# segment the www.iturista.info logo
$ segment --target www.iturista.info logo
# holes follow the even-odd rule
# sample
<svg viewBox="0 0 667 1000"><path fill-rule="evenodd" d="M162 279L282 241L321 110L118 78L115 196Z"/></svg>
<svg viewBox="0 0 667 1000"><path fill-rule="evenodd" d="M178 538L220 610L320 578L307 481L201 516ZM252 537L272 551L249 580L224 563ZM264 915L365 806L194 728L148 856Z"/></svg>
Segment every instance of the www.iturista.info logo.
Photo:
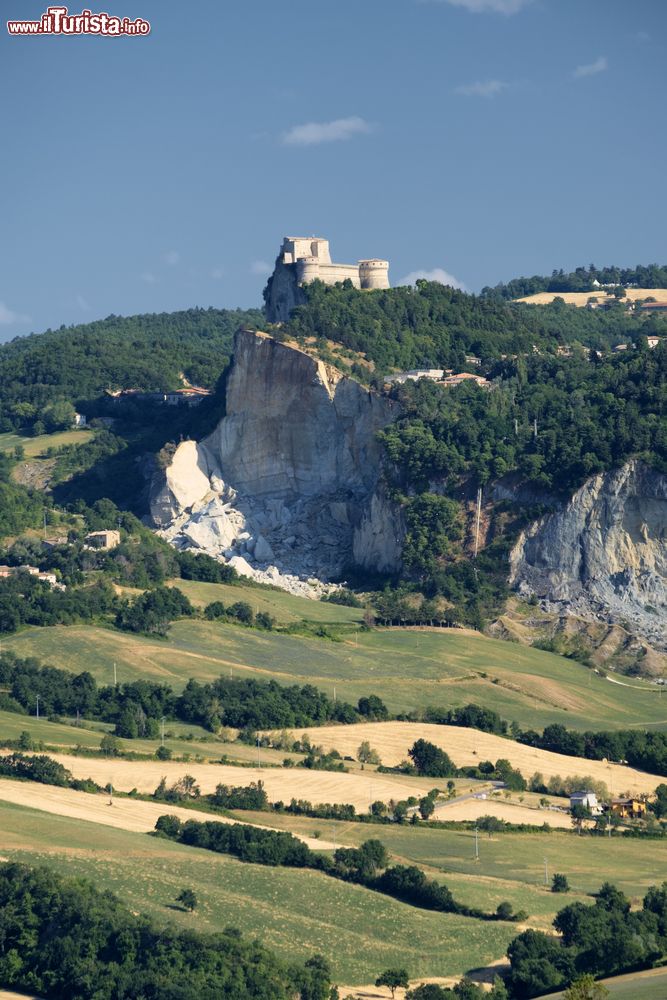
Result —
<svg viewBox="0 0 667 1000"><path fill-rule="evenodd" d="M88 9L83 9L80 14L69 14L67 6L50 6L41 16L40 20L27 20L7 21L7 30L10 35L33 35L88 34L112 37L148 35L151 29L149 22L141 18L131 19L127 17L120 17L103 12L94 14Z"/></svg>

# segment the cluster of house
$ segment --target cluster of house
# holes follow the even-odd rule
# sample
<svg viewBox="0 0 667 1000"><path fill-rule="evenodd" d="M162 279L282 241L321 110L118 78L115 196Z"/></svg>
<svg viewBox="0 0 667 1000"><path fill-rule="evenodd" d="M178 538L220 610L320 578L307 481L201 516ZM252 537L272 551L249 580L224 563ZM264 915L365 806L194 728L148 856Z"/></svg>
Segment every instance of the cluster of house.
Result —
<svg viewBox="0 0 667 1000"><path fill-rule="evenodd" d="M580 791L570 794L570 808L577 806L582 806L594 816L602 815L604 811L609 812L621 818L628 818L632 819L643 818L647 811L647 803L642 799L633 797L623 798L612 798L608 805L599 802L595 793L590 791Z"/></svg>
<svg viewBox="0 0 667 1000"><path fill-rule="evenodd" d="M122 403L132 401L175 406L182 405L193 407L198 405L212 393L203 387L191 386L167 392L147 392L134 388L119 390L106 389L104 394L116 403Z"/></svg>
<svg viewBox="0 0 667 1000"><path fill-rule="evenodd" d="M408 381L417 381L421 379L426 379L448 387L459 385L464 382L471 381L480 386L488 388L492 383L483 376L467 372L454 374L453 370L433 369L414 369L387 376L384 381L389 384L403 384Z"/></svg>
<svg viewBox="0 0 667 1000"><path fill-rule="evenodd" d="M656 336L649 336L647 339L648 347L651 349L655 349L661 342L664 338ZM624 343L616 345L613 349L614 352L619 352L634 348L635 344ZM667 303L665 307L667 309Z"/></svg>
<svg viewBox="0 0 667 1000"><path fill-rule="evenodd" d="M29 565L24 565L13 567L4 565L0 565L0 579L7 579L14 576L23 573L33 576L44 582L48 583L52 588L60 590L65 590L65 586L57 580L55 573L49 572L42 572L36 567Z"/></svg>

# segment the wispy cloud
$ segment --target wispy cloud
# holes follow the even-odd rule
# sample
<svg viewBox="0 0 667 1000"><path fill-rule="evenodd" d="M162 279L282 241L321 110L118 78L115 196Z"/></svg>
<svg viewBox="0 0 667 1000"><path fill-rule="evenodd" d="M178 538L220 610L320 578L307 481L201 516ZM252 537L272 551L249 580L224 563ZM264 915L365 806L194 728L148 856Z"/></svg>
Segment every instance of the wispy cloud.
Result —
<svg viewBox="0 0 667 1000"><path fill-rule="evenodd" d="M26 315L18 313L9 308L4 302L0 301L0 325L24 324L30 322L31 318Z"/></svg>
<svg viewBox="0 0 667 1000"><path fill-rule="evenodd" d="M282 140L285 145L309 145L348 140L357 135L368 133L373 129L369 122L358 116L354 116L326 122L313 122L294 126L283 134Z"/></svg>
<svg viewBox="0 0 667 1000"><path fill-rule="evenodd" d="M503 14L509 16L517 13L533 2L533 0L443 0L448 4L466 9L471 13L483 13L490 12Z"/></svg>
<svg viewBox="0 0 667 1000"><path fill-rule="evenodd" d="M142 281L148 284L154 284L158 283L160 279L152 272L148 271L144 271L140 276Z"/></svg>
<svg viewBox="0 0 667 1000"><path fill-rule="evenodd" d="M78 307L83 311L89 311L91 307L88 302L80 293L76 295L76 302Z"/></svg>
<svg viewBox="0 0 667 1000"><path fill-rule="evenodd" d="M171 250L163 255L163 259L166 264L170 266L176 266L180 261L180 253L175 250Z"/></svg>
<svg viewBox="0 0 667 1000"><path fill-rule="evenodd" d="M416 270L411 272L406 275L399 281L399 285L414 285L416 281L422 279L443 284L465 291L466 287L462 282L445 270L441 268L435 268L430 270L424 269Z"/></svg>
<svg viewBox="0 0 667 1000"><path fill-rule="evenodd" d="M213 267L210 272L210 276L215 280L221 280L225 273L225 269L222 267Z"/></svg>
<svg viewBox="0 0 667 1000"><path fill-rule="evenodd" d="M262 260L254 260L250 266L250 273L257 275L269 275L273 269L270 264Z"/></svg>
<svg viewBox="0 0 667 1000"><path fill-rule="evenodd" d="M572 73L573 78L577 79L599 74L607 70L608 68L608 59L604 56L600 56L592 63L580 65Z"/></svg>
<svg viewBox="0 0 667 1000"><path fill-rule="evenodd" d="M495 80L477 81L470 84L460 85L456 87L454 92L459 95L470 97L492 98L496 96L509 86L506 82Z"/></svg>

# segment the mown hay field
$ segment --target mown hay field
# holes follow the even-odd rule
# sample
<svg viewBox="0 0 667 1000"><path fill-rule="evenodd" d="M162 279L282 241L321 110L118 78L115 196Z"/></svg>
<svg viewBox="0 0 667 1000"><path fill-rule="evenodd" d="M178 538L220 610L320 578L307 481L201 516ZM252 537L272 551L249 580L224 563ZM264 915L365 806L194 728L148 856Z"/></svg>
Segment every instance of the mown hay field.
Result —
<svg viewBox="0 0 667 1000"><path fill-rule="evenodd" d="M270 802L282 801L288 804L292 797L308 800L314 804L331 803L354 804L358 811L366 812L371 802L377 800L405 799L410 796L423 796L434 784L434 779L378 774L372 771L344 773L293 768L241 768L230 765L167 761L131 761L115 758L100 759L53 753L52 758L64 765L76 778L90 777L103 786L110 782L119 790L128 792L134 789L143 794L152 793L164 776L170 786L186 774L193 776L204 794L213 792L218 784L237 786L246 785L253 781L262 780Z"/></svg>
<svg viewBox="0 0 667 1000"><path fill-rule="evenodd" d="M474 766L483 761L495 762L501 758L507 759L527 778L538 772L546 779L556 776L589 776L607 785L613 795L624 793L651 793L666 778L649 774L624 765L612 764L559 754L526 746L509 739L469 728L421 723L395 722L376 722L344 726L309 727L305 732L313 742L328 750L334 748L343 754L355 755L362 741L367 741L379 754L384 765L393 766L408 758L408 751L417 739L424 739L444 749L457 766Z"/></svg>
<svg viewBox="0 0 667 1000"><path fill-rule="evenodd" d="M614 297L603 290L587 292L540 292L514 300L536 305L543 305L551 303L555 298L562 298L566 303L582 307L587 306L589 299L593 298L599 302L605 302L614 301ZM650 298L662 303L667 302L667 289L627 288L624 301L628 302Z"/></svg>

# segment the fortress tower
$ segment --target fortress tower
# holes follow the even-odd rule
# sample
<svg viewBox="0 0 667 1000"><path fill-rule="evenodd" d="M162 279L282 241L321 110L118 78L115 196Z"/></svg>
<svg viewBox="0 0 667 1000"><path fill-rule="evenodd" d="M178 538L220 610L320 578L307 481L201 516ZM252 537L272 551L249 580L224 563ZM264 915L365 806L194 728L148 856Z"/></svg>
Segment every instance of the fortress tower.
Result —
<svg viewBox="0 0 667 1000"><path fill-rule="evenodd" d="M273 273L264 292L269 322L285 322L294 307L304 301L302 286L317 279L328 285L350 280L354 287L365 290L390 288L388 275L389 261L377 258L360 259L356 264L332 263L328 240L315 237L284 237Z"/></svg>

